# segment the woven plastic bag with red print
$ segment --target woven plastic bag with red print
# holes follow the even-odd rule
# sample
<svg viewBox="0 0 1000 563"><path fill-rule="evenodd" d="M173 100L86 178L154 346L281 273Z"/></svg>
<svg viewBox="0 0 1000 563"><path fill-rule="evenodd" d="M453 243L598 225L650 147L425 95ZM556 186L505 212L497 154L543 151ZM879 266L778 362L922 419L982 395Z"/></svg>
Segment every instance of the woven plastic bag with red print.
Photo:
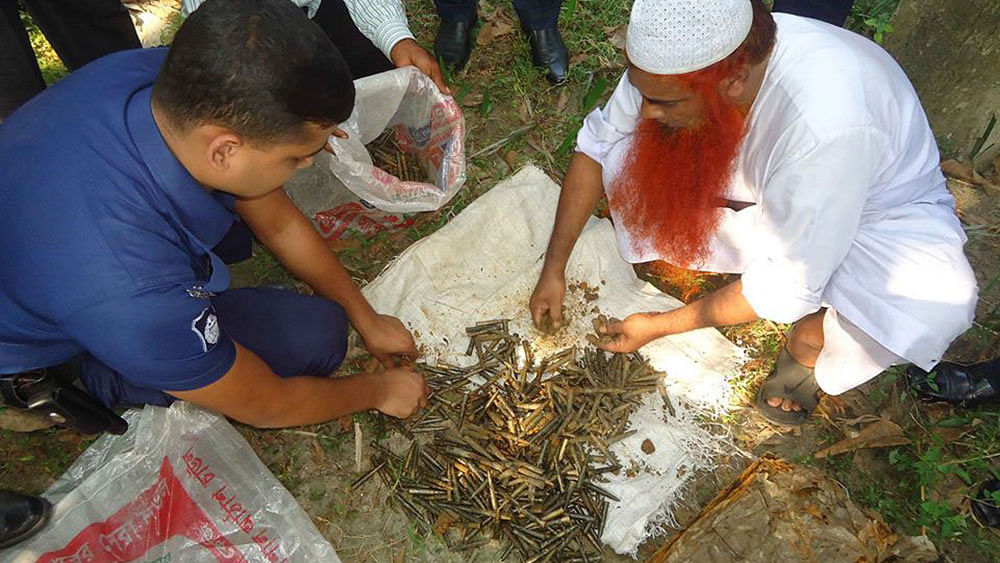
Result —
<svg viewBox="0 0 1000 563"><path fill-rule="evenodd" d="M169 561L230 563L339 562L338 556L289 492L275 478L242 437L224 418L188 403L176 402L169 408L151 406L126 412L129 429L123 436L105 435L92 444L44 495L54 504L51 521L37 536L0 553L1 562L74 562Z"/></svg>

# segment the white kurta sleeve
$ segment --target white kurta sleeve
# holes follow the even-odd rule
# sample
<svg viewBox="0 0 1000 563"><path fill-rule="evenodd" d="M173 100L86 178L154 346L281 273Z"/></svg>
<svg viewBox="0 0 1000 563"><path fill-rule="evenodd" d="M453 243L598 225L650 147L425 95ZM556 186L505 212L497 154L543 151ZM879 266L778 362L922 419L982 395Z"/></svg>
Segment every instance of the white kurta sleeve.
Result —
<svg viewBox="0 0 1000 563"><path fill-rule="evenodd" d="M856 127L831 134L818 140L779 163L763 182L759 223L755 229L761 239L754 241L758 247L742 276L743 294L758 316L782 323L793 322L821 308L823 291L831 276L846 256L856 235L865 203L877 173L879 158L887 149L887 142L879 132L869 127Z"/></svg>
<svg viewBox="0 0 1000 563"><path fill-rule="evenodd" d="M401 0L345 0L345 4L353 21L363 35L370 39L374 44L385 56L391 60L391 49L401 40L415 38L409 29L405 9Z"/></svg>
<svg viewBox="0 0 1000 563"><path fill-rule="evenodd" d="M641 94L628 80L627 71L622 76L610 99L603 108L597 108L587 115L577 136L576 152L581 152L603 165L605 157L612 146L632 134L637 126L641 104Z"/></svg>

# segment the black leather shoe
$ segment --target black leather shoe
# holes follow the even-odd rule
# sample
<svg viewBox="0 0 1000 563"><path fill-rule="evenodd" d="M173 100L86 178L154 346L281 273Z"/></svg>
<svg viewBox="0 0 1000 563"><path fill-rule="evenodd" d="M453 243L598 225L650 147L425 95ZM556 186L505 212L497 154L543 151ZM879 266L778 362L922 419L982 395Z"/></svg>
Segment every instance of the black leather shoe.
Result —
<svg viewBox="0 0 1000 563"><path fill-rule="evenodd" d="M442 64L454 71L459 71L465 66L469 59L473 45L472 40L473 31L478 21L478 17L474 14L471 19L464 21L441 21L434 42L435 53L440 59Z"/></svg>
<svg viewBox="0 0 1000 563"><path fill-rule="evenodd" d="M0 549L6 548L29 538L42 529L51 517L51 504L44 498L19 493L7 490L0 490Z"/></svg>
<svg viewBox="0 0 1000 563"><path fill-rule="evenodd" d="M566 80L568 71L569 59L567 50L557 27L538 30L527 30L527 34L531 48L533 64L538 67L547 70L547 78L551 84L560 84Z"/></svg>
<svg viewBox="0 0 1000 563"><path fill-rule="evenodd" d="M967 365L963 365L950 362L941 362L929 373L915 366L908 367L906 373L909 384L921 399L932 401L942 401L961 406L972 406L990 403L1000 403L1000 389L992 384L990 380L1000 381L1000 358L990 361Z"/></svg>
<svg viewBox="0 0 1000 563"><path fill-rule="evenodd" d="M997 497L1000 492L1000 480L993 479L988 481L981 487L976 496L971 503L971 511L975 520L985 527L1000 528L1000 498Z"/></svg>

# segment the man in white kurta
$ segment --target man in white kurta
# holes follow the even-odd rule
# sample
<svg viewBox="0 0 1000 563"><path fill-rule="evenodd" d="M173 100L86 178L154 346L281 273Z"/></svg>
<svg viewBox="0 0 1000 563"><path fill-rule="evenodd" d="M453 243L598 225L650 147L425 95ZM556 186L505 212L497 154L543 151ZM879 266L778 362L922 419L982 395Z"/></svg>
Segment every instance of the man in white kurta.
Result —
<svg viewBox="0 0 1000 563"><path fill-rule="evenodd" d="M703 271L741 273L741 294L758 317L789 324L822 310L822 347L815 361L815 380L824 392L837 395L866 381L893 364L911 362L927 370L938 362L953 339L971 326L976 299L976 281L962 249L966 239L938 165L940 155L918 99L906 76L888 53L864 37L818 21L791 15L773 14L777 34L749 112L747 133L737 155L725 199L741 204L720 209L721 218L702 261L684 266ZM579 134L577 151L600 166L601 183L610 198L643 112L644 97L625 72L606 106L588 115ZM670 261L670 251L633 237L612 205L621 255L629 262ZM634 51L639 41L629 41L629 61L644 58ZM532 302L533 313L545 311L544 298ZM750 0L727 2L740 10Z"/></svg>

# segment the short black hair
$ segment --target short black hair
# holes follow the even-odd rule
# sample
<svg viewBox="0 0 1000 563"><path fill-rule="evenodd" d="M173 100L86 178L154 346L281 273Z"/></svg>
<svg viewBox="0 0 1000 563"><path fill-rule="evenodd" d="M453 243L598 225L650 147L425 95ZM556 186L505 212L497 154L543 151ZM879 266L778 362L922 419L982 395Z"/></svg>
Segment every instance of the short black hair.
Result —
<svg viewBox="0 0 1000 563"><path fill-rule="evenodd" d="M254 142L267 143L299 134L307 121L327 127L346 120L352 111L355 95L352 78L343 57L319 26L308 20L303 11L287 0L207 0L185 20L177 34L153 87L153 102L177 128L185 130L208 122L229 128Z"/></svg>

